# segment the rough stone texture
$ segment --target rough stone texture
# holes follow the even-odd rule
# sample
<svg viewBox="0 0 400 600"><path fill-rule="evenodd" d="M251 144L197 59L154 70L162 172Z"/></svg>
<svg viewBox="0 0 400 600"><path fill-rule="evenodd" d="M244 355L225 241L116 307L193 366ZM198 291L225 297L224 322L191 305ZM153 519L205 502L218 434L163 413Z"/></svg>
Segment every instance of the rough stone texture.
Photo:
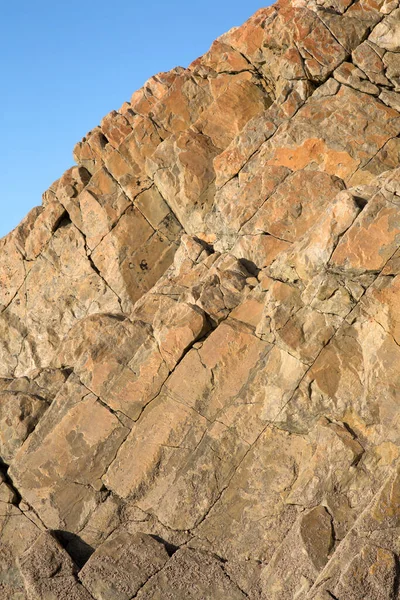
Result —
<svg viewBox="0 0 400 600"><path fill-rule="evenodd" d="M36 540L34 544L19 557L19 568L24 579L29 600L52 600L56 598L63 600L93 600L88 592L78 581L76 576L77 568L70 557L49 532L45 532Z"/></svg>
<svg viewBox="0 0 400 600"><path fill-rule="evenodd" d="M168 553L162 544L150 536L143 534L130 535L128 532L124 532L107 540L91 557L79 574L80 579L96 600L130 600L150 578L163 568L169 557Z"/></svg>
<svg viewBox="0 0 400 600"><path fill-rule="evenodd" d="M329 600L395 600L399 598L400 322L400 10L397 0L282 0L217 39L207 53L188 66L154 76L117 111L112 112L74 148L75 165L45 191L42 206L35 208L0 244L0 597L9 600L93 599L97 600L172 599Z"/></svg>
<svg viewBox="0 0 400 600"><path fill-rule="evenodd" d="M244 600L246 596L239 588L225 573L221 561L215 557L198 551L184 548L178 551L161 571L145 584L136 597L140 600L201 600L208 597L218 600L229 598L233 600Z"/></svg>

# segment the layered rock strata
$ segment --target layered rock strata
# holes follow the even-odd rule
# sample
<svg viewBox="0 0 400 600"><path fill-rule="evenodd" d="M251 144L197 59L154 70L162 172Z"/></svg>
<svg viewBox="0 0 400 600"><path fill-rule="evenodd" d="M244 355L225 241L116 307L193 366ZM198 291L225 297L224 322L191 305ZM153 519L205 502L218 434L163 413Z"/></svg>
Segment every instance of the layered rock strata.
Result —
<svg viewBox="0 0 400 600"><path fill-rule="evenodd" d="M8 600L259 599L278 600L394 600L400 597L400 315L400 10L397 0L291 0L261 9L243 25L220 37L206 54L187 67L154 76L118 110L111 113L74 148L75 165L45 192L42 205L29 213L20 226L0 241L0 597Z"/></svg>

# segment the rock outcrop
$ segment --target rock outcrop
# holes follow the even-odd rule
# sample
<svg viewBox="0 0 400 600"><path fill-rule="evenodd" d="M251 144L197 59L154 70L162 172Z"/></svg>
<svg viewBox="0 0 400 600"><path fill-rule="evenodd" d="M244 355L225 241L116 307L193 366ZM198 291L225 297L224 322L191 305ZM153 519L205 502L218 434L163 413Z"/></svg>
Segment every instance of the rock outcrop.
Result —
<svg viewBox="0 0 400 600"><path fill-rule="evenodd" d="M29 213L20 226L0 241L0 594L3 600L207 600L394 600L400 597L400 10L398 0L281 0L219 38L206 54L188 66L154 76L117 111L112 112L74 148L75 165L45 192L42 205Z"/></svg>

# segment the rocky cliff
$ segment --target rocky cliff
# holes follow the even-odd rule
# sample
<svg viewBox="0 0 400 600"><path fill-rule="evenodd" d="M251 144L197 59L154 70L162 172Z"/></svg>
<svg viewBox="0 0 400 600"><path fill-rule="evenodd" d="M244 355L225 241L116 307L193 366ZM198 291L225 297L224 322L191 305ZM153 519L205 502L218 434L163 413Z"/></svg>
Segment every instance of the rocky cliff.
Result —
<svg viewBox="0 0 400 600"><path fill-rule="evenodd" d="M191 65L152 77L119 111L112 112L74 148L76 164L54 183L19 227L0 241L0 596L2 600L204 600L381 600L400 599L400 10L398 0L293 0L260 10L243 25L220 37L206 54Z"/></svg>

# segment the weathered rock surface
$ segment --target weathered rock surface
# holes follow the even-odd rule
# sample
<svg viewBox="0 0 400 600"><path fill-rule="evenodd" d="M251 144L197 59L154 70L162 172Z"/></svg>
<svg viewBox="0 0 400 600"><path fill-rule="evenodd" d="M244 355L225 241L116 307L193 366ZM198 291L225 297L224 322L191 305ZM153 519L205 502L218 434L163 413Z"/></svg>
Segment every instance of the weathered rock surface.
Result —
<svg viewBox="0 0 400 600"><path fill-rule="evenodd" d="M136 595L146 582L160 571L168 560L169 556L164 546L150 536L143 534L131 535L126 531L108 539L91 557L79 574L81 580L96 600L129 600Z"/></svg>
<svg viewBox="0 0 400 600"><path fill-rule="evenodd" d="M52 600L56 598L63 600L93 600L85 588L78 581L76 575L77 569L71 558L49 532L44 532L35 542L18 560L20 571L24 579L28 597L34 600Z"/></svg>
<svg viewBox="0 0 400 600"><path fill-rule="evenodd" d="M254 600L394 600L400 598L400 416L400 10L397 0L282 0L217 39L207 53L188 66L154 76L117 111L112 112L74 148L75 165L44 193L42 206L35 208L0 244L0 599L13 600L249 599Z"/></svg>

